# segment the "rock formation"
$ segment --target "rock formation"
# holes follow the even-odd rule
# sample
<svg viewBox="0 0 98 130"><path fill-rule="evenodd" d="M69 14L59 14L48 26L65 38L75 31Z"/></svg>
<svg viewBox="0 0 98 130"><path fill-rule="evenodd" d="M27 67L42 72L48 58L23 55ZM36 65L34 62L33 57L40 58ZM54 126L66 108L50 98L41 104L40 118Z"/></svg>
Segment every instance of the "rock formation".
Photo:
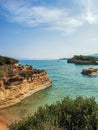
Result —
<svg viewBox="0 0 98 130"><path fill-rule="evenodd" d="M27 65L23 66L17 63L12 63L14 64L7 64L0 66L0 108L4 108L15 104L18 103L25 98L40 90L44 89L52 85L50 78L48 77L46 72L45 70L41 70L33 69L32 66Z"/></svg>
<svg viewBox="0 0 98 130"><path fill-rule="evenodd" d="M83 69L81 73L85 75L89 75L94 76L98 74L98 68L85 68L87 69Z"/></svg>

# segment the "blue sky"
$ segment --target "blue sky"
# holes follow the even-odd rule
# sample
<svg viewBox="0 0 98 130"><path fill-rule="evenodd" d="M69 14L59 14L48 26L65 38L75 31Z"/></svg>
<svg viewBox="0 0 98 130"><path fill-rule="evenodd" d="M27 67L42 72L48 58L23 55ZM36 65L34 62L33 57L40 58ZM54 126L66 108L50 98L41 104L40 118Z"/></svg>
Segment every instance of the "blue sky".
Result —
<svg viewBox="0 0 98 130"><path fill-rule="evenodd" d="M0 0L0 55L4 55L17 58L26 59L53 59L63 57L70 57L77 54L82 54L86 55L96 53L98 53L98 9L97 4L98 6L98 0Z"/></svg>

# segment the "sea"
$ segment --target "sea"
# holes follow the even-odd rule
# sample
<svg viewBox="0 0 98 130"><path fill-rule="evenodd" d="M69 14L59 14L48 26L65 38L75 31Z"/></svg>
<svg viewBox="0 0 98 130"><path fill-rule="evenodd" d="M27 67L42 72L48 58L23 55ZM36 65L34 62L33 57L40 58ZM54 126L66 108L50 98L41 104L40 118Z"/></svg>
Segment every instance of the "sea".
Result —
<svg viewBox="0 0 98 130"><path fill-rule="evenodd" d="M32 115L33 114L37 111L38 107L42 106L42 107L46 104L50 105L50 104L58 102L56 101L61 101L64 97L68 96L73 99L77 97L82 96L86 98L93 97L95 98L96 102L98 102L98 76L89 76L83 75L81 74L82 70L82 69L92 67L98 68L98 66L96 65L76 65L71 63L67 63L67 60L20 60L19 63L23 65L30 65L34 68L39 69L44 69L46 70L49 77L51 78L52 82L52 86L46 89L40 91L27 98L20 103L11 107L1 110L0 111L0 112L4 114L5 118L9 119L10 120L17 120L20 118L22 119L28 115Z"/></svg>

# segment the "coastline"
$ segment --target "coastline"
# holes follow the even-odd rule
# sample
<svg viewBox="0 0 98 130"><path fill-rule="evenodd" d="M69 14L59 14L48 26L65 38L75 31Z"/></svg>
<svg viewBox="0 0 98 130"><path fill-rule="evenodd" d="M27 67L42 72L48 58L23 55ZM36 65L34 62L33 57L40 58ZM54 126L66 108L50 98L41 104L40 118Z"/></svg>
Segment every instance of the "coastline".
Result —
<svg viewBox="0 0 98 130"><path fill-rule="evenodd" d="M19 95L20 96L11 100L9 100L1 104L0 105L0 109L3 109L14 105L21 102L21 101L35 93L39 91L47 88L51 86L52 86L52 82L50 81L48 81L40 85L38 85L32 88L33 89L29 88L30 90L29 89L26 93Z"/></svg>
<svg viewBox="0 0 98 130"><path fill-rule="evenodd" d="M20 96L20 97L15 100L14 98L13 101L9 102L10 103L6 102L7 103L1 106L0 104L0 109L3 109L14 105L21 102L21 101L35 93L39 91L47 88L51 86L52 86L52 82L51 81L47 81L49 82L46 82L40 85L37 85L36 87L25 94ZM7 125L12 123L14 121L11 121L7 119L2 115L0 113L0 129L5 130L9 130L7 126Z"/></svg>

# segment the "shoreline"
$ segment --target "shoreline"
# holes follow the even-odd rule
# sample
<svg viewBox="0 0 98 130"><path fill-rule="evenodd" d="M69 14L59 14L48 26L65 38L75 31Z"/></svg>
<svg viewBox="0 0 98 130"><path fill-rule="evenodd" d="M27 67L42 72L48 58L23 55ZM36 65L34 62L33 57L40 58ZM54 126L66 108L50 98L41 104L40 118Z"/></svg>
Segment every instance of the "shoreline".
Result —
<svg viewBox="0 0 98 130"><path fill-rule="evenodd" d="M47 81L49 82L46 82L40 85L35 86L35 87L24 94L19 96L20 97L15 98L11 100L9 100L1 104L0 105L0 109L2 109L13 106L19 103L26 98L39 91L47 88L51 86L52 86L52 82L51 81Z"/></svg>
<svg viewBox="0 0 98 130"><path fill-rule="evenodd" d="M13 99L14 100L9 103L7 101L6 104L5 104L1 106L0 105L0 109L3 109L1 110L8 108L6 107L11 107L19 103L26 98L37 92L41 90L43 90L47 88L52 86L52 82L50 81L47 82L43 84L39 85L38 85L32 90L31 90L28 92L17 99L17 103L15 99ZM8 130L10 129L6 126L12 123L14 121L11 121L6 118L2 115L0 113L0 129L4 130ZM15 100L15 103L14 101Z"/></svg>

